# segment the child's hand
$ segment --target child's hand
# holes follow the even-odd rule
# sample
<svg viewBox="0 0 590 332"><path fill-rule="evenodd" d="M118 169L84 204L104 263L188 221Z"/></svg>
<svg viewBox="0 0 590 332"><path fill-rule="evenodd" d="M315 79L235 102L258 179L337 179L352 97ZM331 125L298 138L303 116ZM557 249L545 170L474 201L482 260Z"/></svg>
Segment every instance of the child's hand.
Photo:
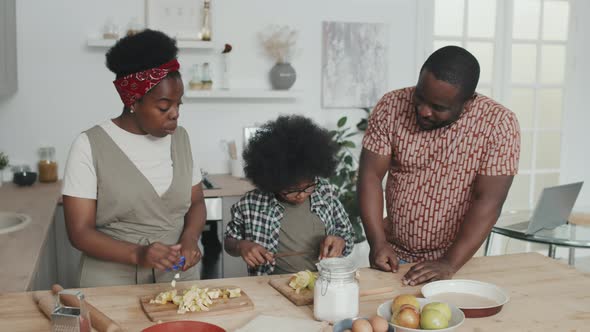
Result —
<svg viewBox="0 0 590 332"><path fill-rule="evenodd" d="M324 239L320 244L320 253L319 260L326 258L333 257L338 257L342 256L343 251L345 247L345 241L341 237L329 235L324 238Z"/></svg>
<svg viewBox="0 0 590 332"><path fill-rule="evenodd" d="M274 259L273 254L268 251L262 246L253 242L245 240L241 240L238 244L238 248L241 256L250 268L254 268L257 266L267 263L273 264L275 263Z"/></svg>

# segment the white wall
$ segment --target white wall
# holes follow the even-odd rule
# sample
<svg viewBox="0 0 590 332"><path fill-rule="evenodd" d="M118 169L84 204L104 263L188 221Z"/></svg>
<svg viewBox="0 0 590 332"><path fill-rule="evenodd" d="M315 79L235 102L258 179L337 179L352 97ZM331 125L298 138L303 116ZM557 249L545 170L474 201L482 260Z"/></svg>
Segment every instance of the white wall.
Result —
<svg viewBox="0 0 590 332"><path fill-rule="evenodd" d="M294 89L303 90L303 97L296 102L209 101L185 100L182 110L180 122L190 133L194 157L211 173L228 172L227 157L220 145L221 140L234 139L241 144L243 127L270 120L280 114L301 113L311 117L323 125L332 127L340 116L348 114L358 119L364 112L360 110L321 109L321 21L385 22L391 25L389 59L390 85L391 89L415 84L417 63L424 61L415 57L416 6L413 0L304 0L292 1L262 0L252 1L230 0L213 0L213 38L221 43L232 43L232 76L236 87L268 87L267 74L274 63L263 55L256 35L269 24L287 24L299 30L299 56L292 61L298 75ZM37 160L36 149L44 144L56 146L61 176L70 144L77 134L95 124L120 115L121 103L112 84L114 77L104 66L105 49L85 47L87 37L99 34L105 21L110 17L119 25L125 27L132 17L144 18L144 0L117 1L113 0L96 1L60 0L48 1L18 0L17 5L17 22L19 89L15 96L0 101L0 151L6 151L14 163L25 162L33 165ZM215 63L218 55L197 50L181 50L180 61L184 67L185 81L189 74L185 71L194 63L208 61Z"/></svg>
<svg viewBox="0 0 590 332"><path fill-rule="evenodd" d="M562 151L562 173L561 182L565 183L582 180L586 181L576 203L575 209L590 212L590 113L587 100L590 93L590 85L588 81L590 74L590 40L588 36L590 29L590 23L588 19L590 12L590 1L576 0L572 9L574 24L574 40L571 46L574 52L572 59L573 63L571 77L571 82L566 93L566 112L564 116Z"/></svg>

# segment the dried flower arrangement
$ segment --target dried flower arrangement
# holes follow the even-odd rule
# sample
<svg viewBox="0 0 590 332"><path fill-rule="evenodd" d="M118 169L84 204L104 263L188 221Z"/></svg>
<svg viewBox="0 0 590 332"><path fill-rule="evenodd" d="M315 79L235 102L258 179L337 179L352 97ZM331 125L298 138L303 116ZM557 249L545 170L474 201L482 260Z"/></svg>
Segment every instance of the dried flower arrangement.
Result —
<svg viewBox="0 0 590 332"><path fill-rule="evenodd" d="M294 54L298 32L288 26L271 25L259 34L263 47L270 57L271 57L278 63L288 63Z"/></svg>

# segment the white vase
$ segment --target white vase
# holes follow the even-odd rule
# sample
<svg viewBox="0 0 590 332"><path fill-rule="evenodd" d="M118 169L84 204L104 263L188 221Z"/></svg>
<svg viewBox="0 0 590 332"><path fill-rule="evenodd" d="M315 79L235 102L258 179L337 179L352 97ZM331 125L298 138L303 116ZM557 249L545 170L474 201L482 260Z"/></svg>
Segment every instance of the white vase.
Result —
<svg viewBox="0 0 590 332"><path fill-rule="evenodd" d="M229 55L232 53L223 53L222 56L222 61L221 65L222 69L222 75L220 87L227 90L231 88L230 81L231 56Z"/></svg>

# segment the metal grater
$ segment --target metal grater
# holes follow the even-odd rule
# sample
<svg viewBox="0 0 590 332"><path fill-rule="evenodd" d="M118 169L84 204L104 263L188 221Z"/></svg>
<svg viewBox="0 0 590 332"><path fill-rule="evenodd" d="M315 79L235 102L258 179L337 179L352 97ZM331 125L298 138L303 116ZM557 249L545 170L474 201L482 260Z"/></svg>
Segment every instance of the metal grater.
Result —
<svg viewBox="0 0 590 332"><path fill-rule="evenodd" d="M51 315L52 325L52 332L91 332L91 327L89 315L85 305L84 304L84 297L83 292L71 290L63 290L58 293L56 307ZM78 301L80 307L70 307L61 304L61 295L69 295L75 297Z"/></svg>

